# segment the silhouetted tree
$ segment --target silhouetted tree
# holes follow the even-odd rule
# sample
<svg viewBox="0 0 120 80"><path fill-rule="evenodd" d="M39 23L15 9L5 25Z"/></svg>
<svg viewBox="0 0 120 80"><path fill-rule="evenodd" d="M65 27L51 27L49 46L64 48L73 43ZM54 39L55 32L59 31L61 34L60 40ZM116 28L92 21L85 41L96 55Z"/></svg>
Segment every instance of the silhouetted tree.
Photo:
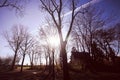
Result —
<svg viewBox="0 0 120 80"><path fill-rule="evenodd" d="M6 33L5 31L4 36L8 43L10 47L14 52L14 57L12 62L11 69L12 71L14 69L17 56L20 49L20 47L24 39L24 27L21 25L15 25L17 26L13 26L12 29L12 33L10 34L9 32L9 35L7 31Z"/></svg>
<svg viewBox="0 0 120 80"><path fill-rule="evenodd" d="M97 32L99 35L99 32L96 31L99 30L104 27L107 23L107 21L111 21L108 18L104 19L102 17L104 13L102 10L97 10L97 8L96 8L91 5L87 6L86 8L80 9L87 12L83 13L85 14L81 14L77 16L74 25L75 23L75 27L73 31L74 34L77 34L77 36L72 36L76 38L74 39L77 39L79 43L79 47L80 46L82 47L82 51L87 51L92 55L90 56L94 56L96 53L95 49L91 48L96 45L97 46L93 48L99 47L98 46L98 44L95 37L97 36ZM95 41L95 45L94 43Z"/></svg>
<svg viewBox="0 0 120 80"><path fill-rule="evenodd" d="M31 69L33 69L34 64L35 56L39 51L40 48L38 47L39 43L37 43L36 39L32 39L32 43L30 48L28 48L27 53L29 57L30 61Z"/></svg>
<svg viewBox="0 0 120 80"><path fill-rule="evenodd" d="M31 48L34 43L32 36L31 36L27 30L28 29L24 29L23 33L24 31L23 35L24 33L23 38L24 39L21 45L20 44L20 49L22 56L21 70L20 70L22 73L23 69L23 65L25 58L26 53L27 54L29 49L31 49ZM24 28L25 28L25 27L24 26Z"/></svg>
<svg viewBox="0 0 120 80"><path fill-rule="evenodd" d="M105 29L101 29L97 31L96 30L96 35L95 40L97 41L98 45L104 52L107 59L109 60L111 52L113 53L113 52L112 48L115 43L114 40L115 42L115 28L109 28L111 29L103 30ZM112 46L112 47L111 48L111 46ZM114 55L115 55L115 54L114 53Z"/></svg>
<svg viewBox="0 0 120 80"><path fill-rule="evenodd" d="M120 30L119 32L120 28L120 23L118 23L113 27L115 27L116 37L115 37L117 41L117 46L116 44L117 48L116 46L117 52L117 56L119 54L120 50Z"/></svg>
<svg viewBox="0 0 120 80"><path fill-rule="evenodd" d="M67 60L66 45L68 41L69 36L72 29L74 20L76 16L79 12L80 11L76 11L75 13L75 9L77 8L75 0L68 0L70 1L68 2L72 4L67 4L71 9L71 11L70 9L71 13L70 17L71 15L70 19L71 18L69 23L68 30L65 40L63 40L62 27L64 26L63 24L63 20L64 22L63 17L64 15L61 14L65 11L65 9L64 5L67 5L63 3L66 3L62 0L57 0L59 1L53 0L40 0L40 1L42 5L41 5L44 10L47 11L47 12L50 16L52 19L51 19L53 23L57 29L59 35L60 41L60 46L61 46L60 50L60 54L62 59L61 62L62 60L63 72L63 80L68 80L66 79L70 80L68 67Z"/></svg>
<svg viewBox="0 0 120 80"><path fill-rule="evenodd" d="M28 55L30 60L31 69L33 69L33 64L34 66L33 61L35 52L35 48L34 50L33 47L28 51Z"/></svg>

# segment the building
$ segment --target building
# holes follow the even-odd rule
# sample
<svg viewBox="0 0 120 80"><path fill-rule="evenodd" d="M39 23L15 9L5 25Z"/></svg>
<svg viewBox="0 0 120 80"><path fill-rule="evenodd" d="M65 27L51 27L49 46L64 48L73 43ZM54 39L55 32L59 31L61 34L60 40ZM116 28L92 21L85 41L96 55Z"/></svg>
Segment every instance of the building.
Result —
<svg viewBox="0 0 120 80"><path fill-rule="evenodd" d="M71 58L70 62L73 67L76 68L82 69L86 69L90 63L91 59L91 58L88 52L79 52L74 48L76 47L73 47L71 52L72 54L71 53Z"/></svg>

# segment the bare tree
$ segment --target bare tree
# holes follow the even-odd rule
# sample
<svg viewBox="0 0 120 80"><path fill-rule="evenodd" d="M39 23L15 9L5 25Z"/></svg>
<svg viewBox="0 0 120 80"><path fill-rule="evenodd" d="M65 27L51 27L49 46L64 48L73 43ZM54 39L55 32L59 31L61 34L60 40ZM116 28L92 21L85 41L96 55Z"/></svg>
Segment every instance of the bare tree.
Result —
<svg viewBox="0 0 120 80"><path fill-rule="evenodd" d="M20 47L24 39L24 29L22 25L15 25L17 26L13 26L12 29L12 33L5 32L4 35L4 36L8 43L10 47L14 52L14 57L12 63L11 70L13 70L15 66L16 58L20 49ZM10 36L10 34L11 34L11 35Z"/></svg>
<svg viewBox="0 0 120 80"><path fill-rule="evenodd" d="M97 31L96 32L96 37L95 38L99 47L104 51L105 55L108 60L111 58L112 61L114 62L115 53L113 48L115 44L115 28L111 28L107 30L101 29Z"/></svg>
<svg viewBox="0 0 120 80"><path fill-rule="evenodd" d="M34 44L32 44L31 48L29 48L28 52L27 50L29 58L30 59L31 69L33 69L35 56L38 52L37 48L38 49L35 39L34 42L33 40Z"/></svg>
<svg viewBox="0 0 120 80"><path fill-rule="evenodd" d="M55 41L51 41L56 38L54 37L58 35L57 34L56 35L57 31L54 27L54 26L49 24L48 26L44 26L47 28L42 28L38 31L40 31L39 34L40 38L42 43L41 42L41 47L43 47L45 55L46 63L47 66L49 66L49 74L48 75L53 77L51 77L52 79L53 80L55 79L55 74L54 65L55 57L54 59L55 54L59 55L57 54L59 53L55 53L57 46L55 46L55 44L51 44ZM59 43L55 43L58 44L60 43L57 41Z"/></svg>
<svg viewBox="0 0 120 80"><path fill-rule="evenodd" d="M106 20L102 19L103 13L103 11L99 10L99 11L94 7L90 5L88 6L87 7L83 9L84 11L85 9L86 13L78 15L75 22L76 27L75 28L73 32L75 32L78 36L77 35L80 45L81 45L83 49L81 50L86 51L87 51L91 54L95 53L93 52L92 51L92 45L95 40L95 38L94 40L96 30L98 30L102 28L102 27L106 25Z"/></svg>
<svg viewBox="0 0 120 80"><path fill-rule="evenodd" d="M63 17L62 13L65 11L65 7L64 4L65 6L64 2L66 1L60 0L56 1L58 0L40 0L41 4L42 4L42 8L46 11L48 12L48 13L52 19L52 21L57 29L59 36L60 40L60 44L61 48L60 49L60 53L62 58L63 72L63 77L64 79L62 80L66 80L68 79L70 80L68 68L67 59L66 46L70 33L72 29L74 20L76 16L79 12L76 11L75 13L76 5L75 0L69 0L71 7L70 6L71 10L71 17L70 22L68 28L68 30L65 40L63 40L62 28L63 26L63 19L62 15Z"/></svg>
<svg viewBox="0 0 120 80"><path fill-rule="evenodd" d="M15 13L20 13L18 14L23 15L24 10L26 3L30 0L0 0L0 8L2 8L6 7L12 9L13 9L17 12Z"/></svg>
<svg viewBox="0 0 120 80"><path fill-rule="evenodd" d="M109 17L109 16L105 18L102 18L104 13L102 10L98 10L94 7L90 5L90 6L87 7L82 10L86 10L86 13L78 15L77 19L76 17L75 26L76 26L73 31L73 36L75 41L77 39L79 43L79 46L82 46L82 51L86 51L90 53L92 57L93 60L96 61L100 62L100 58L102 62L103 58L105 58L104 52L106 55L110 55L108 56L109 58L111 54L112 56L113 54L112 58L114 62L113 56L114 56L114 54L113 45L112 45L115 39L114 36L115 38L115 33L114 28L108 29L102 29L106 26L110 27L108 22L111 22L111 19L115 19L113 18L116 16L112 15Z"/></svg>
<svg viewBox="0 0 120 80"><path fill-rule="evenodd" d="M20 44L20 49L22 56L21 70L20 70L22 73L23 69L23 65L25 58L26 53L27 54L29 49L31 49L31 48L34 43L32 36L28 33L27 29L24 29L24 31L23 35L24 33L23 37L24 39L21 45Z"/></svg>
<svg viewBox="0 0 120 80"><path fill-rule="evenodd" d="M118 23L114 26L115 28L116 34L117 46L116 44L117 48L116 47L117 50L117 56L120 51L120 30L119 32L120 27L120 23Z"/></svg>

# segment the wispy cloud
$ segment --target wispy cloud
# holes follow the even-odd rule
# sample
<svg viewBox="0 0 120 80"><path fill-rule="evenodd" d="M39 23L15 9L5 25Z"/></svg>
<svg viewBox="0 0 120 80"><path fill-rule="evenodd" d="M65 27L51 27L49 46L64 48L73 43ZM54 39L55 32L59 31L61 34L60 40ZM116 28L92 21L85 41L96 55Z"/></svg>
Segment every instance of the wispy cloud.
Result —
<svg viewBox="0 0 120 80"><path fill-rule="evenodd" d="M90 5L96 4L97 3L101 1L102 0L94 0L90 1L84 4L77 8L76 9L75 11L77 11ZM73 12L71 11L70 11L65 14L63 15L66 16L67 16L71 14Z"/></svg>
<svg viewBox="0 0 120 80"><path fill-rule="evenodd" d="M93 0L91 1L90 1L86 3L75 9L75 12L80 10L81 9L86 7L90 5L93 5L103 0ZM72 11L70 11L66 13L62 16L61 17L65 16L64 17L71 15L69 14L72 14ZM46 24L41 25L44 27L44 26L48 26L47 22Z"/></svg>

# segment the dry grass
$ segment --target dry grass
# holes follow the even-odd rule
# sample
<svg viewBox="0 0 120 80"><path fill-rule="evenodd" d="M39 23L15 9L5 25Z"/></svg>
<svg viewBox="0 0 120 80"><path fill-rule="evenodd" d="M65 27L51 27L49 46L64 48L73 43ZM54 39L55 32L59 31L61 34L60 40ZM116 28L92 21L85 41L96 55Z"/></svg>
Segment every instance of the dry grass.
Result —
<svg viewBox="0 0 120 80"><path fill-rule="evenodd" d="M23 70L26 70L30 68L29 66L25 66L24 65ZM15 69L18 71L22 68L19 66Z"/></svg>
<svg viewBox="0 0 120 80"><path fill-rule="evenodd" d="M19 72L19 68L20 70L19 66L16 71L12 71L8 72L0 73L0 80L44 80L46 78L46 80L50 80L50 77L46 77L48 78L45 77L48 76L48 70L44 71L46 72L40 73L43 71L39 70L25 70L29 68L30 67L24 67L24 71L23 72ZM101 72L92 72L88 71L84 72L78 72L70 71L70 74L71 80L120 80L120 73L115 73ZM54 80L62 80L62 74L61 69L60 71L56 73L56 79Z"/></svg>

